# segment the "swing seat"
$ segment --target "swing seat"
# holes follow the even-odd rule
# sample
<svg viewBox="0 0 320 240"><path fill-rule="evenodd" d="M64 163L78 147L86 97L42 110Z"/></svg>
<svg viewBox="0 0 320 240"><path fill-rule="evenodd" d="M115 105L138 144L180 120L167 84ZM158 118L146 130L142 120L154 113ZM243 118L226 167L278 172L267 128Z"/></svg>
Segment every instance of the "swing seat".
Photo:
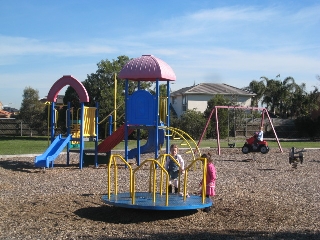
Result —
<svg viewBox="0 0 320 240"><path fill-rule="evenodd" d="M236 143L228 143L229 148L234 148L236 145Z"/></svg>

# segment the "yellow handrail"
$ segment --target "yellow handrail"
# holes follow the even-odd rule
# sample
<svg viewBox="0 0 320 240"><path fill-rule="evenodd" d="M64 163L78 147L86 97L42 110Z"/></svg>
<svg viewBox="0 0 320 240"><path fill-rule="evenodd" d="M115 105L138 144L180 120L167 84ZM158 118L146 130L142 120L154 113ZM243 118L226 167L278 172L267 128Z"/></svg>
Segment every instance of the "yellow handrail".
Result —
<svg viewBox="0 0 320 240"><path fill-rule="evenodd" d="M99 122L97 123L100 124L102 123L110 116L124 104L125 103L123 103L119 105L118 108L115 109L104 118Z"/></svg>
<svg viewBox="0 0 320 240"><path fill-rule="evenodd" d="M189 149L190 150L185 153L192 153L193 160L195 160L195 153L199 152L199 156L201 156L201 154L200 150L197 145L195 141L194 141L190 135L180 129L171 127L163 126L159 126L159 129L162 129L170 131L179 136L180 136L181 140L182 139L184 140L179 144L182 145L188 146ZM189 141L194 144L195 148L195 150L193 151L190 143L189 142ZM171 136L170 134L166 134L166 136ZM186 137L183 136L185 135ZM188 138L189 140L186 139Z"/></svg>
<svg viewBox="0 0 320 240"><path fill-rule="evenodd" d="M132 168L128 162L120 155L118 154L113 154L115 155L111 155L110 158L108 165L108 197L110 200L111 194L111 171L110 169L112 164L114 164L114 185L115 195L117 195L118 191L118 168L116 162L116 158L120 158L120 159L129 169L130 170L129 183L130 196L132 197Z"/></svg>
<svg viewBox="0 0 320 240"><path fill-rule="evenodd" d="M153 173L153 197L153 202L157 201L156 200L156 165L160 167L162 172L164 172L166 175L166 179L167 185L168 187L169 179L169 175L168 173L162 165L155 159L147 159L141 163L135 170L134 168L132 179L132 204L135 204L135 175L136 173L145 163L150 162L151 162L151 167L150 172ZM169 193L168 188L167 186L166 193L166 206L170 205L169 204ZM151 184L152 180L150 176L149 187L149 191L151 188ZM162 185L162 182L159 184Z"/></svg>
<svg viewBox="0 0 320 240"><path fill-rule="evenodd" d="M201 161L203 164L203 171L202 194L202 203L206 202L205 201L206 193L206 183L207 165L207 159L205 158L198 158L193 161L185 168L184 185L184 202L186 199L187 191L186 193L187 186L187 182L188 172L191 167L198 161Z"/></svg>

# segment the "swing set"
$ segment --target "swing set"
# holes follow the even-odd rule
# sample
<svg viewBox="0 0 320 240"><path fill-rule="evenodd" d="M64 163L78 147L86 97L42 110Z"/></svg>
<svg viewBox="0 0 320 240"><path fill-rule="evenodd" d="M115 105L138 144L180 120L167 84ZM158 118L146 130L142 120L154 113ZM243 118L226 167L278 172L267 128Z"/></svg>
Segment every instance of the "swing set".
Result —
<svg viewBox="0 0 320 240"><path fill-rule="evenodd" d="M261 118L260 126L261 128L264 124L264 120L265 116L266 115L272 128L275 138L278 144L279 148L279 149L282 153L283 151L278 138L272 122L270 117L266 108L256 107L250 107L232 106L215 106L211 111L208 119L201 136L198 142L198 148L204 136L209 125L211 119L213 115L215 112L216 126L217 143L218 149L218 155L222 154L221 153L220 141L219 126L218 109L228 109L233 108L235 111L235 109L248 110L255 110L262 111ZM230 144L229 141L229 136L228 138L228 146L230 147L234 147L235 143ZM230 127L229 120L229 112L228 115L228 132ZM235 120L234 123L235 125Z"/></svg>

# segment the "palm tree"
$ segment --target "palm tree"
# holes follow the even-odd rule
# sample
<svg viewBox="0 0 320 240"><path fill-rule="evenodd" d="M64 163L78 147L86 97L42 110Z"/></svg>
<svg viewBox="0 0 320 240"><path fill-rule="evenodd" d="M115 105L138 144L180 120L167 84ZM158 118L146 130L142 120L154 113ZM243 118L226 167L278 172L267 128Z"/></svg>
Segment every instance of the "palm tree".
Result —
<svg viewBox="0 0 320 240"><path fill-rule="evenodd" d="M281 80L270 79L262 75L260 82L255 80L251 81L248 87L243 89L248 90L256 94L256 97L253 101L253 105L257 105L260 99L262 99L262 103L266 104L266 108L275 114L279 114L283 117L287 117L289 116L294 117L301 116L301 115L305 116L310 114L312 110L317 109L318 103L319 92L317 88L313 91L308 94L305 89L307 84L303 83L300 85L296 84L294 78L290 76L285 78L282 82Z"/></svg>
<svg viewBox="0 0 320 240"><path fill-rule="evenodd" d="M289 76L282 81L279 81L280 85L279 83L280 88L278 89L279 101L279 113L283 116L287 116L289 108L292 103L292 99L293 95L297 90L298 89L299 91L299 87L295 82L294 78Z"/></svg>
<svg viewBox="0 0 320 240"><path fill-rule="evenodd" d="M258 106L259 101L260 101L264 94L265 90L266 89L263 81L258 81L254 80L250 82L248 87L244 88L244 90L246 90L256 94L256 96L252 98L251 106Z"/></svg>
<svg viewBox="0 0 320 240"><path fill-rule="evenodd" d="M275 115L276 112L284 117L287 116L288 110L289 109L292 102L292 97L298 86L295 82L294 78L289 76L282 81L280 80L269 79L266 77L261 77L262 80L266 82L266 88L262 102L266 104L268 109L269 105L272 111Z"/></svg>
<svg viewBox="0 0 320 240"><path fill-rule="evenodd" d="M263 104L264 102L267 106L267 108L268 110L270 106L270 111L274 113L275 114L276 107L279 105L279 91L278 93L279 85L279 81L272 79L268 79L268 78L264 76L260 78L264 83L265 81L265 88L264 95L262 101Z"/></svg>

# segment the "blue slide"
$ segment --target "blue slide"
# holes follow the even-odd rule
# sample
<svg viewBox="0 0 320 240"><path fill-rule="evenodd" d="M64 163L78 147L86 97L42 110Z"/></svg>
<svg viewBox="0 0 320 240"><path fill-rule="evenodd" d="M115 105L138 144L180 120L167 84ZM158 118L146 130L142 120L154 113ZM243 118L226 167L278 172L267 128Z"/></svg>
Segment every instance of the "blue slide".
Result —
<svg viewBox="0 0 320 240"><path fill-rule="evenodd" d="M71 134L65 138L62 138L61 134L59 135L58 135L45 152L41 155L36 157L35 160L35 167L44 167L49 168L49 164L55 160L56 158L71 140L72 136Z"/></svg>
<svg viewBox="0 0 320 240"><path fill-rule="evenodd" d="M153 152L155 151L155 134L156 130L155 129L151 129L149 130L148 131L148 138L146 144L140 147L140 154ZM165 138L163 129L158 129L158 141L159 145L160 145L164 144L164 140ZM132 149L128 152L128 158L131 159L132 159L136 157L138 153L138 149L136 148Z"/></svg>

